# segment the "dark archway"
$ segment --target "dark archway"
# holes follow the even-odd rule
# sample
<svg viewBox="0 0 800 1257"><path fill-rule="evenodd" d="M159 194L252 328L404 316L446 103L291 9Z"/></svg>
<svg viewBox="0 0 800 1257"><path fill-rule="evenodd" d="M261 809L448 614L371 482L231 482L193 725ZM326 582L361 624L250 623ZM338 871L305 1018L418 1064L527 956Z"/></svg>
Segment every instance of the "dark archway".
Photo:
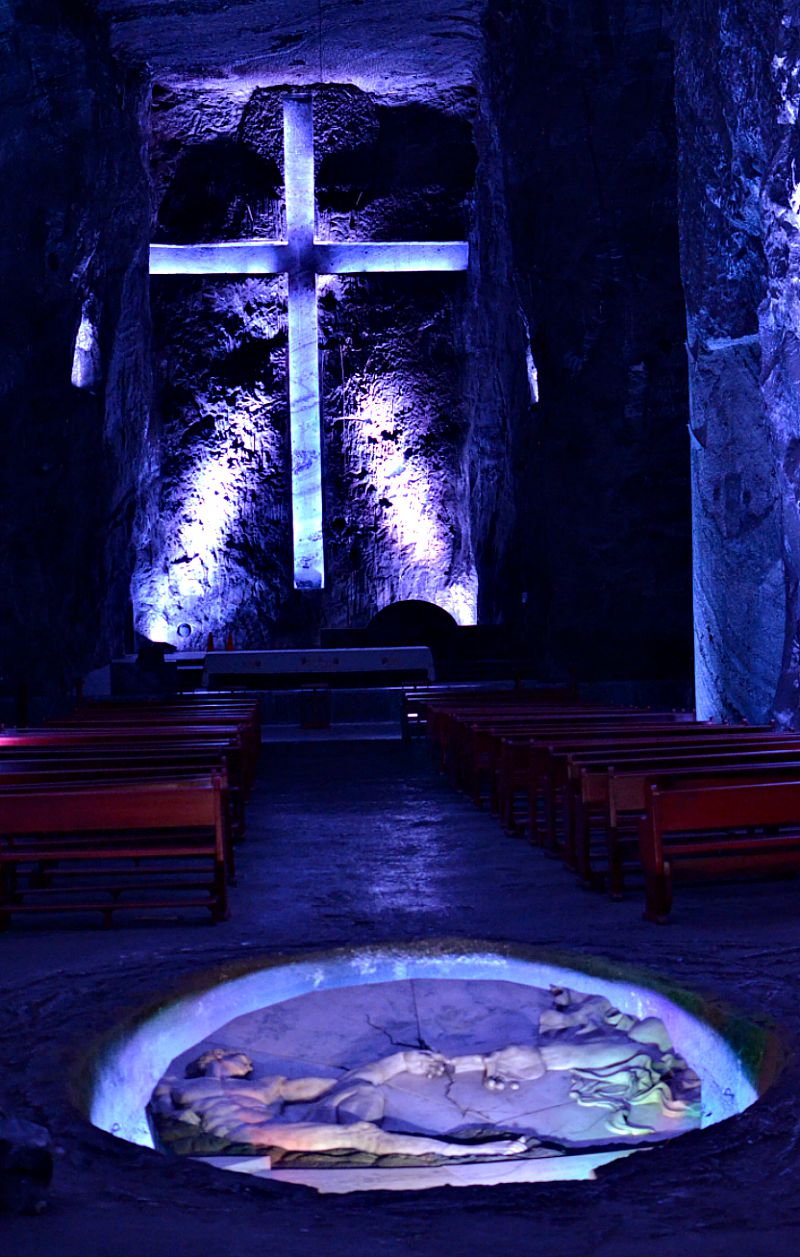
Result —
<svg viewBox="0 0 800 1257"><path fill-rule="evenodd" d="M446 654L452 646L458 626L450 614L436 605L420 599L411 599L390 604L377 613L372 619L367 629L369 643L384 646L401 646L424 645L429 647L436 657Z"/></svg>

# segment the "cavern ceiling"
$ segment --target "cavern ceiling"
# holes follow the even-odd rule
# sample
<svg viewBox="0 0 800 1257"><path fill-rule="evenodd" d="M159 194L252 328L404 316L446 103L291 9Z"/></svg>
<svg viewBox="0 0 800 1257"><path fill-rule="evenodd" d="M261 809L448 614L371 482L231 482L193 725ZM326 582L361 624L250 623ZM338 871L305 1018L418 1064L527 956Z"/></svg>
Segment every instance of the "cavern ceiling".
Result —
<svg viewBox="0 0 800 1257"><path fill-rule="evenodd" d="M244 78L255 82L302 83L321 81L350 82L379 94L421 97L462 85L470 80L477 60L484 0L182 0L94 0L99 10L110 19L115 46L137 60L148 62L157 77Z"/></svg>

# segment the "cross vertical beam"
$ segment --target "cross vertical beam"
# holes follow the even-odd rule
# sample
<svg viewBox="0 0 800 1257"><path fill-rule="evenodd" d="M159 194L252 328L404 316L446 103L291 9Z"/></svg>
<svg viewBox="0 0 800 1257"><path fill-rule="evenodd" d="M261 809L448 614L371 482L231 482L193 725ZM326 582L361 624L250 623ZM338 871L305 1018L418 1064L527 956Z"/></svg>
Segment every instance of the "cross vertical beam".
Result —
<svg viewBox="0 0 800 1257"><path fill-rule="evenodd" d="M289 260L288 340L292 475L294 582L295 589L320 589L324 587L323 515L321 467L322 447L318 344L318 315L314 251L315 217L313 118L311 97L288 99L284 105L284 152L287 230Z"/></svg>

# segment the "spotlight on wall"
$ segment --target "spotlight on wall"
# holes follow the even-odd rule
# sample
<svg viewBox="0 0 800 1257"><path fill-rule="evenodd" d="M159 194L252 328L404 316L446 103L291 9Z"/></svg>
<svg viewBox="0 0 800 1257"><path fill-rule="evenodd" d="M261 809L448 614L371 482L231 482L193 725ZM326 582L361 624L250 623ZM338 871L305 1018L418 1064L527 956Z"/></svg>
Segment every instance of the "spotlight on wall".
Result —
<svg viewBox="0 0 800 1257"><path fill-rule="evenodd" d="M187 623L180 623L176 629L178 637L185 639L191 636L191 625Z"/></svg>

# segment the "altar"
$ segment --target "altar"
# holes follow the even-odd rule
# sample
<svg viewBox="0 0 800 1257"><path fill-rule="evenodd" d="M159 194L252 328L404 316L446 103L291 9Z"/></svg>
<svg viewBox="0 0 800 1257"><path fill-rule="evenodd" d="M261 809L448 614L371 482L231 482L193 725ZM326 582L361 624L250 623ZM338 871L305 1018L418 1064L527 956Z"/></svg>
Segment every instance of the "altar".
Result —
<svg viewBox="0 0 800 1257"><path fill-rule="evenodd" d="M376 647L214 651L206 654L203 661L202 682L203 689L293 689L312 684L325 684L333 686L388 686L435 680L433 655L426 646L389 647Z"/></svg>

